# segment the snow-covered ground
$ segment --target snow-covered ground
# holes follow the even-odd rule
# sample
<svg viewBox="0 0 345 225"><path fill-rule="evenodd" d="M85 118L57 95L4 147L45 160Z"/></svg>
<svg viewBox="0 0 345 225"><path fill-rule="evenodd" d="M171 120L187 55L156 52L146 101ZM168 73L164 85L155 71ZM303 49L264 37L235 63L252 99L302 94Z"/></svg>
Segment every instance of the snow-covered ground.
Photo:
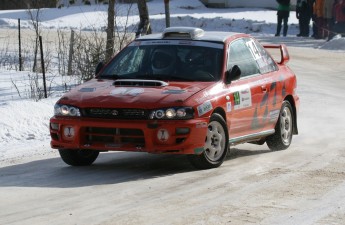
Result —
<svg viewBox="0 0 345 225"><path fill-rule="evenodd" d="M29 72L6 71L2 70L0 74L0 163L6 161L34 155L43 155L54 151L49 148L49 119L53 113L53 105L63 92L55 92L53 97L36 102L28 98L28 95L19 96L16 87L12 84L12 80L19 80L23 77L27 77ZM276 14L275 10L251 9L242 8L238 9L221 9L207 8L197 0L170 0L171 26L195 26L207 30L233 31L249 33L263 41L272 40L276 25ZM68 8L54 9L41 9L40 19L43 29L76 29L89 30L96 29L105 30L107 6L77 6ZM298 21L292 11L289 22L289 36L273 39L277 42L284 42L289 46L310 47L336 51L345 51L345 38L335 37L332 41L316 40L309 38L296 38ZM17 29L17 19L21 19L22 28L32 29L27 10L0 11L0 30ZM165 26L164 5L162 0L152 0L148 4L153 31L158 32L163 30ZM128 23L134 29L139 20L137 13L136 5L118 5L118 22L124 24L127 17L120 15L130 11ZM23 78L22 93L29 93L28 85ZM61 86L64 82L56 78L51 85Z"/></svg>

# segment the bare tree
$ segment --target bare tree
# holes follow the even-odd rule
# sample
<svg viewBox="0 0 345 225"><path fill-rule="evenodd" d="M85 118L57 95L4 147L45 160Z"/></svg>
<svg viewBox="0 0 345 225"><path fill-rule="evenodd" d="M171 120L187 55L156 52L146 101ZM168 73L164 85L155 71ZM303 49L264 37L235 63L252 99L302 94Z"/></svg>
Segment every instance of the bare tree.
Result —
<svg viewBox="0 0 345 225"><path fill-rule="evenodd" d="M38 1L32 0L28 3L27 8L28 6L28 13L30 17L31 22L34 28L36 36L35 35L35 40L34 59L32 71L37 71L37 57L38 51L39 37L41 32L39 27L40 17L40 5Z"/></svg>
<svg viewBox="0 0 345 225"><path fill-rule="evenodd" d="M125 9L119 5L116 6L116 11L115 13L117 17L115 17L115 39L116 43L114 46L114 53L116 53L123 49L126 45L134 39L134 36L132 35L135 31L134 29L130 29L129 22L130 15L133 7L133 3L131 3L126 5ZM126 19L123 20L118 18L120 15Z"/></svg>
<svg viewBox="0 0 345 225"><path fill-rule="evenodd" d="M109 1L108 12L108 19L107 32L106 51L106 61L109 61L113 55L114 49L113 51L114 45L114 33L115 19L114 21L115 15L115 11L114 6L115 8L115 0L111 0Z"/></svg>
<svg viewBox="0 0 345 225"><path fill-rule="evenodd" d="M149 20L149 16L148 9L147 5L146 0L138 0L137 2L139 11L140 21L137 32L136 33L136 37L138 37L142 35L151 34L152 32Z"/></svg>

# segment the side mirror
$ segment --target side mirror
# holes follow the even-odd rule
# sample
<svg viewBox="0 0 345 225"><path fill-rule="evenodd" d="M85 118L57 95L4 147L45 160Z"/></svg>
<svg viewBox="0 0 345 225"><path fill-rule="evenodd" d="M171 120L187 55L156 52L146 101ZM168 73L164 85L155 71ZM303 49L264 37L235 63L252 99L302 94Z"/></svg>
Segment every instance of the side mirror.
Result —
<svg viewBox="0 0 345 225"><path fill-rule="evenodd" d="M104 63L103 62L99 62L97 66L96 67L95 71L95 75L96 77L98 73L103 69L104 65Z"/></svg>
<svg viewBox="0 0 345 225"><path fill-rule="evenodd" d="M240 79L241 75L241 70L238 65L234 65L230 70L226 72L226 84L230 84L232 81Z"/></svg>

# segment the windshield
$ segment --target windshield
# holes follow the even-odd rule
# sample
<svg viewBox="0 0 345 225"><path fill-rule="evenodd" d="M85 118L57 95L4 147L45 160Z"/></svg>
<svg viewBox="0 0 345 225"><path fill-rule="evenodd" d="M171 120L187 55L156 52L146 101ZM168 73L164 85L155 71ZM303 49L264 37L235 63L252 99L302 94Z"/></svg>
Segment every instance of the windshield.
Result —
<svg viewBox="0 0 345 225"><path fill-rule="evenodd" d="M213 43L209 42L178 40L150 40L148 41L136 41L132 43L118 54L107 66L100 75L100 78L119 79L142 79L176 81L216 81L220 79L223 57L223 44Z"/></svg>

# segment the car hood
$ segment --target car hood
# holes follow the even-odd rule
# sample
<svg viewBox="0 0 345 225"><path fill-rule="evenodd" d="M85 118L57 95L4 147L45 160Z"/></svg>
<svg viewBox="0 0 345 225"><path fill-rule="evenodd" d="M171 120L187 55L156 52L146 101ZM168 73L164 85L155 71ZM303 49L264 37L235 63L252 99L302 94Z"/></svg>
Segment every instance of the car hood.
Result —
<svg viewBox="0 0 345 225"><path fill-rule="evenodd" d="M94 79L77 87L62 97L58 103L71 105L83 108L88 107L93 107L112 108L116 107L127 108L150 108L180 105L193 95L211 86L215 82L173 82L151 81L147 81L143 80L139 81L132 81L129 83L123 83L112 80L100 80Z"/></svg>

